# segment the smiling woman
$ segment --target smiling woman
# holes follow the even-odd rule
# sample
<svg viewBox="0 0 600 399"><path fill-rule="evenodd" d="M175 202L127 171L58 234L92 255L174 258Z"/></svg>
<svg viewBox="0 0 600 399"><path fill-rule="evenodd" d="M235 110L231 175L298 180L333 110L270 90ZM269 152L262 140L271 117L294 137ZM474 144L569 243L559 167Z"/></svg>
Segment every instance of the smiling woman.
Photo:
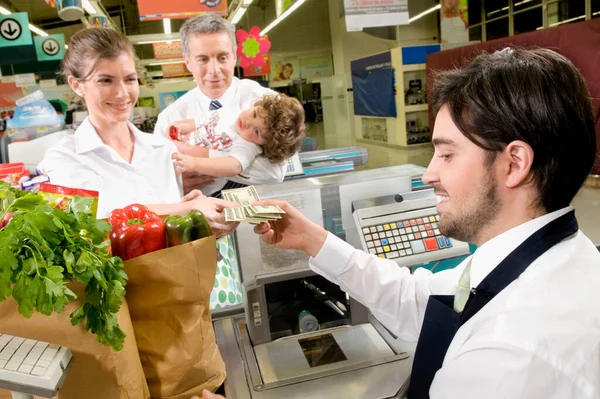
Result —
<svg viewBox="0 0 600 399"><path fill-rule="evenodd" d="M171 156L176 150L175 145L160 136L149 135L140 131L128 120L139 94L138 75L133 48L126 36L106 27L80 30L72 37L62 65L62 71L72 89L85 100L89 115L73 135L68 136L48 150L41 165L54 184L99 191L98 217L106 217L112 210L136 203L144 204L158 214L183 214L194 208L202 211L208 219L214 231L228 232L236 228L234 224L224 222L222 211L223 206L232 205L224 201L198 196L189 201L181 202L181 183L172 165Z"/></svg>

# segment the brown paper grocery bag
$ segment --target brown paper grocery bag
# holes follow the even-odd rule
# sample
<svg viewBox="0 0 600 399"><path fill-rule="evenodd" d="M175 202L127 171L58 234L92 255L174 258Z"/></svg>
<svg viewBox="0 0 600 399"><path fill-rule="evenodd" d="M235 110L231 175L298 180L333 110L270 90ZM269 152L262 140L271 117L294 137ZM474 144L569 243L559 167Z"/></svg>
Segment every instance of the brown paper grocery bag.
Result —
<svg viewBox="0 0 600 399"><path fill-rule="evenodd" d="M125 262L125 269L129 277L126 297L130 311L141 360L152 398L174 398L188 399L195 394L200 396L204 388L213 391L221 385L225 378L225 367L216 343L209 306L210 295L216 274L216 238L212 236L200 240L140 256Z"/></svg>
<svg viewBox="0 0 600 399"><path fill-rule="evenodd" d="M150 398L138 352L128 307L124 301L117 316L119 325L126 335L122 351L115 351L109 347L98 343L96 336L79 325L71 326L69 315L80 306L85 296L83 284L70 284L69 288L79 297L67 305L62 313L45 316L35 312L29 320L18 313L16 303L12 297L0 303L0 332L16 336L57 344L69 348L73 355L72 364L57 398L64 399L133 399Z"/></svg>

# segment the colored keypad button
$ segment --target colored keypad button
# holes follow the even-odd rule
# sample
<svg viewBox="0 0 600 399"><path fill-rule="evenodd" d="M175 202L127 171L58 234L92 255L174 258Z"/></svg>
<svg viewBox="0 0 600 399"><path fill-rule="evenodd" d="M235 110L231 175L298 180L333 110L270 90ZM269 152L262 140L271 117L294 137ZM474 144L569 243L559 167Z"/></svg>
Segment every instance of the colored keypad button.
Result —
<svg viewBox="0 0 600 399"><path fill-rule="evenodd" d="M370 227L370 232L372 233L376 233L377 231L376 227L374 226L372 227Z"/></svg>
<svg viewBox="0 0 600 399"><path fill-rule="evenodd" d="M383 247L384 252L390 252L390 247L387 245Z"/></svg>
<svg viewBox="0 0 600 399"><path fill-rule="evenodd" d="M441 248L445 248L445 241L443 237L437 237L438 245Z"/></svg>
<svg viewBox="0 0 600 399"><path fill-rule="evenodd" d="M389 224L385 224L384 226L383 224L383 227L385 231L390 230L390 226Z"/></svg>
<svg viewBox="0 0 600 399"><path fill-rule="evenodd" d="M391 223L390 225L392 229L396 229L397 228L397 224L395 223Z"/></svg>
<svg viewBox="0 0 600 399"><path fill-rule="evenodd" d="M423 240L427 251L431 251L439 249L437 242L438 241L434 238L427 238Z"/></svg>
<svg viewBox="0 0 600 399"><path fill-rule="evenodd" d="M386 239L382 239L381 242L382 245L388 245L388 240Z"/></svg>
<svg viewBox="0 0 600 399"><path fill-rule="evenodd" d="M417 221L417 224L421 225L422 223L423 225L423 222L421 218L420 217Z"/></svg>
<svg viewBox="0 0 600 399"><path fill-rule="evenodd" d="M404 221L403 224L405 227L409 227L410 225L410 221Z"/></svg>
<svg viewBox="0 0 600 399"><path fill-rule="evenodd" d="M415 253L421 253L425 252L425 248L422 240L416 240L410 242L412 251Z"/></svg>
<svg viewBox="0 0 600 399"><path fill-rule="evenodd" d="M415 219L411 219L413 220L410 220L410 225L415 226L417 225L417 221Z"/></svg>
<svg viewBox="0 0 600 399"><path fill-rule="evenodd" d="M445 237L446 248L447 247L451 247L452 245L452 244L449 238Z"/></svg>
<svg viewBox="0 0 600 399"><path fill-rule="evenodd" d="M364 228L362 229L363 233L364 234L368 234L370 233L370 229L368 228Z"/></svg>
<svg viewBox="0 0 600 399"><path fill-rule="evenodd" d="M434 232L430 230L428 232L427 230L427 235L430 237L434 236Z"/></svg>
<svg viewBox="0 0 600 399"><path fill-rule="evenodd" d="M437 219L433 216L430 216L429 219L430 222L435 222L436 220Z"/></svg>
<svg viewBox="0 0 600 399"><path fill-rule="evenodd" d="M416 233L414 234L415 238L416 239L420 239L421 237L421 233Z"/></svg>
<svg viewBox="0 0 600 399"><path fill-rule="evenodd" d="M377 231L381 232L385 230L384 229L383 226L379 225L381 226L377 226Z"/></svg>

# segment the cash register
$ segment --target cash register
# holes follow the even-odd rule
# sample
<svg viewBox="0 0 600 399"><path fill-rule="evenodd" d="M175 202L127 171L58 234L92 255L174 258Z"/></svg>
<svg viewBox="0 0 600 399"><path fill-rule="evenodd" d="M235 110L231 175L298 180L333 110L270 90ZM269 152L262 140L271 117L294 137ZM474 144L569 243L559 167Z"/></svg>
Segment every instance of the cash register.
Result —
<svg viewBox="0 0 600 399"><path fill-rule="evenodd" d="M392 334L358 302L341 290L339 286L314 273L308 266L308 255L298 251L276 249L262 242L249 225L240 225L236 233L237 253L240 261L244 296L244 314L224 317L213 316L216 338L227 369L225 392L227 397L255 399L280 398L403 398L407 390L415 343L404 343ZM374 204L395 217L394 224L402 219L403 207L423 201L429 204L427 193L419 200L389 203L389 196L400 194L409 198L416 179L425 170L412 164L323 177L287 181L278 185L256 187L261 198L285 199L311 220L327 228L330 232L360 248L373 240L366 241L365 229L381 225L386 238L385 218L369 217L366 202L375 198ZM419 252L407 255L402 266L426 261ZM417 209L409 206L409 219L416 212L430 212L429 206ZM451 253L438 251L442 256L463 253L459 250ZM452 241L452 248L464 248L461 243Z"/></svg>

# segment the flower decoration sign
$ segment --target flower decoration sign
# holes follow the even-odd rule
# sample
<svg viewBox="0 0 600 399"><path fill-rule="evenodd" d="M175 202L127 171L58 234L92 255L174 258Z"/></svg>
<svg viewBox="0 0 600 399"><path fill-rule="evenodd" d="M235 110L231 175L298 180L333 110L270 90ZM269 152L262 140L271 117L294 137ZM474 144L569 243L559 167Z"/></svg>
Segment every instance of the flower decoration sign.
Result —
<svg viewBox="0 0 600 399"><path fill-rule="evenodd" d="M253 76L270 75L269 51L271 47L271 43L266 36L260 36L260 27L254 26L247 32L241 29L237 30L236 34L236 38L238 42L237 51L237 55L240 60L240 65L244 70L244 76Z"/></svg>

